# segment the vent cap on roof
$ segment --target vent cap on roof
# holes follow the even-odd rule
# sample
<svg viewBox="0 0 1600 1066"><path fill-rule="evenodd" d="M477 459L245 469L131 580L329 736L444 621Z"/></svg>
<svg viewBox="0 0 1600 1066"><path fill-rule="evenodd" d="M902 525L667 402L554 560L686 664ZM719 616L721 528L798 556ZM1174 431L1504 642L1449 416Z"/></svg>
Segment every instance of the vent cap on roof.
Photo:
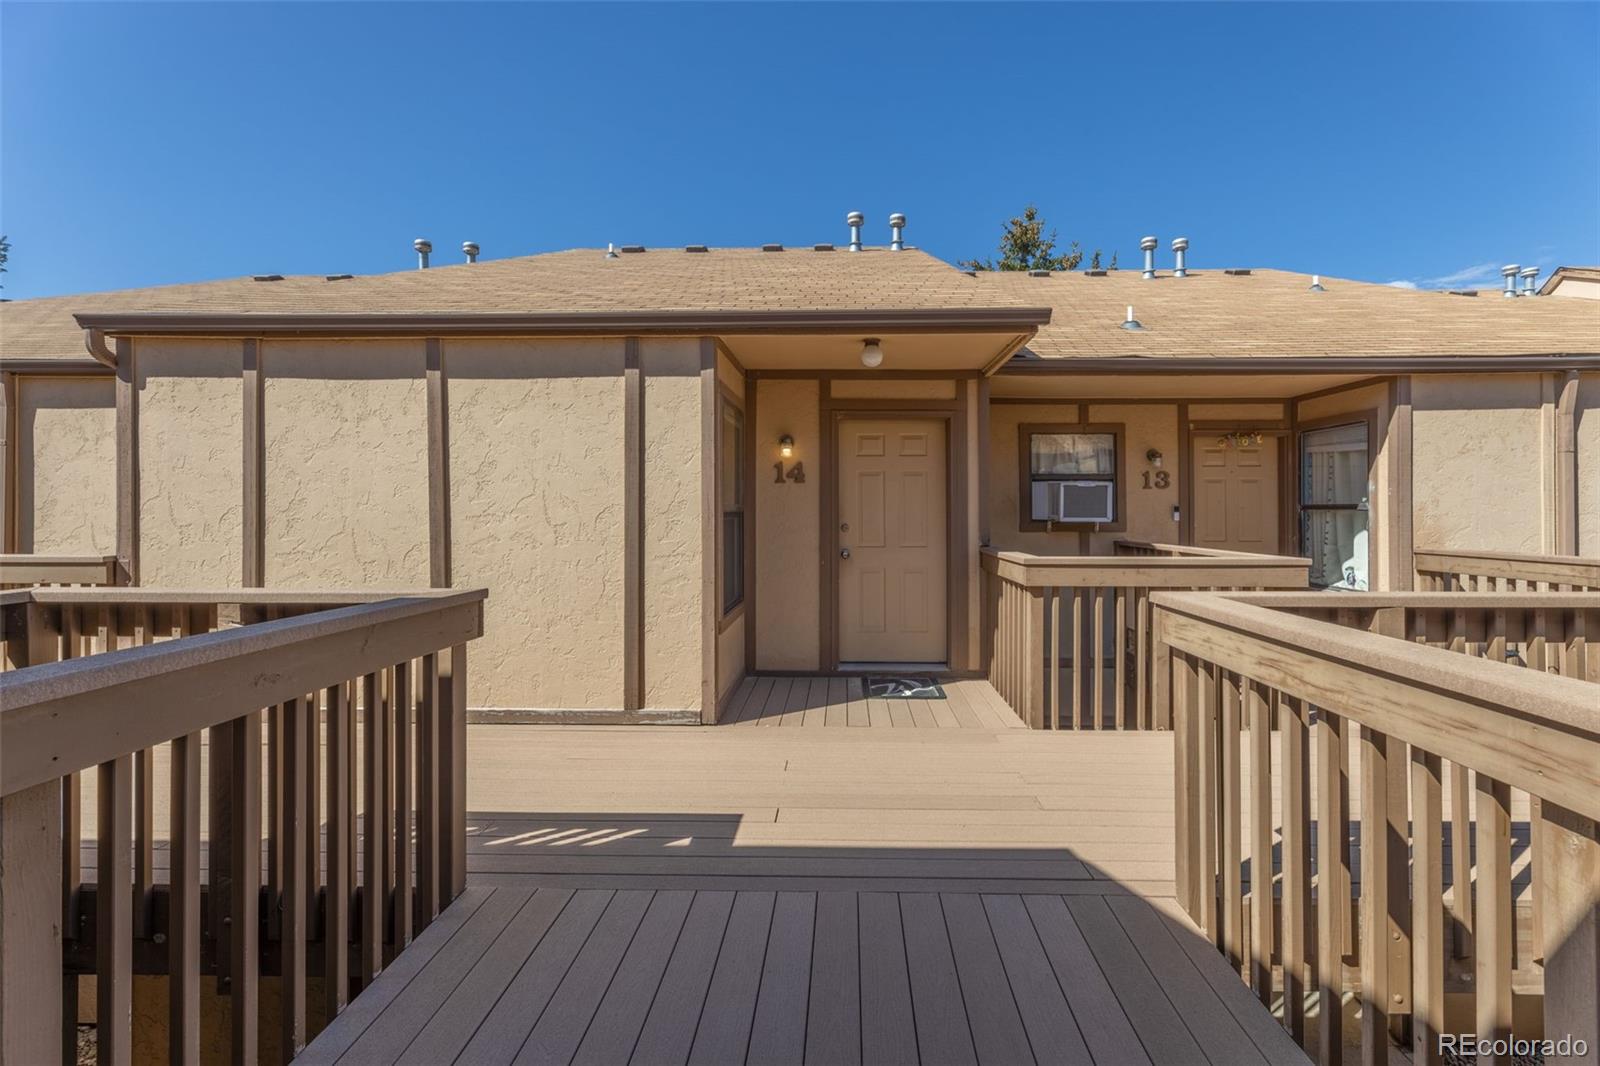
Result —
<svg viewBox="0 0 1600 1066"><path fill-rule="evenodd" d="M345 273L343 274L333 274L325 275L325 281L332 281L349 280L353 278L352 274Z"/></svg>
<svg viewBox="0 0 1600 1066"><path fill-rule="evenodd" d="M647 250L644 245L623 245L620 250L624 253L633 254L643 253Z"/></svg>
<svg viewBox="0 0 1600 1066"><path fill-rule="evenodd" d="M847 214L847 224L850 229L849 251L857 252L862 251L861 230L866 218L861 211L852 211Z"/></svg>
<svg viewBox="0 0 1600 1066"><path fill-rule="evenodd" d="M252 280L259 282L273 282L283 280L283 275L279 274L259 274L252 276Z"/></svg>
<svg viewBox="0 0 1600 1066"><path fill-rule="evenodd" d="M1126 318L1121 324L1121 328L1128 330L1140 330L1143 328L1141 323L1134 317L1134 309L1132 305L1128 305L1126 309Z"/></svg>
<svg viewBox="0 0 1600 1066"><path fill-rule="evenodd" d="M1252 272L1251 269L1232 268L1223 270L1225 275L1234 276L1250 276Z"/></svg>
<svg viewBox="0 0 1600 1066"><path fill-rule="evenodd" d="M768 243L761 246L762 252L780 252L784 251L784 246L780 243Z"/></svg>
<svg viewBox="0 0 1600 1066"><path fill-rule="evenodd" d="M467 257L468 263L475 263L480 253L480 247L475 241L464 241L462 245L462 251Z"/></svg>
<svg viewBox="0 0 1600 1066"><path fill-rule="evenodd" d="M1159 243L1157 237L1153 236L1142 237L1139 245L1144 254L1144 264L1141 276L1145 279L1152 279L1156 276L1155 271L1154 256L1155 250Z"/></svg>
<svg viewBox="0 0 1600 1066"><path fill-rule="evenodd" d="M831 243L818 243L813 246L813 251L822 252L831 252L836 250L834 245Z"/></svg>
<svg viewBox="0 0 1600 1066"><path fill-rule="evenodd" d="M1051 276L1051 271L1043 269L1035 269L1027 271L1028 277L1047 278Z"/></svg>
<svg viewBox="0 0 1600 1066"><path fill-rule="evenodd" d="M709 251L708 246L701 244L686 245L684 251L690 253L705 253Z"/></svg>
<svg viewBox="0 0 1600 1066"><path fill-rule="evenodd" d="M1083 272L1086 276L1093 277L1104 277L1108 275L1108 271L1105 269L1088 269Z"/></svg>
<svg viewBox="0 0 1600 1066"><path fill-rule="evenodd" d="M1518 264L1508 264L1501 267L1501 272L1504 278L1504 297L1515 297L1516 278L1520 268Z"/></svg>
<svg viewBox="0 0 1600 1066"><path fill-rule="evenodd" d="M429 256L432 250L431 240L423 238L418 238L413 241L413 246L418 255L418 269L425 269L429 268Z"/></svg>
<svg viewBox="0 0 1600 1066"><path fill-rule="evenodd" d="M897 212L891 214L889 218L891 229L891 237L890 250L895 251L902 251L904 247L903 233L906 223L906 216L902 213Z"/></svg>
<svg viewBox="0 0 1600 1066"><path fill-rule="evenodd" d="M1536 295L1535 280L1540 270L1535 266L1523 267L1519 275L1523 281L1521 296L1531 296Z"/></svg>
<svg viewBox="0 0 1600 1066"><path fill-rule="evenodd" d="M1182 278L1187 276L1186 261L1186 253L1189 246L1189 241L1187 237L1177 237L1172 241L1171 246L1175 256L1174 277Z"/></svg>

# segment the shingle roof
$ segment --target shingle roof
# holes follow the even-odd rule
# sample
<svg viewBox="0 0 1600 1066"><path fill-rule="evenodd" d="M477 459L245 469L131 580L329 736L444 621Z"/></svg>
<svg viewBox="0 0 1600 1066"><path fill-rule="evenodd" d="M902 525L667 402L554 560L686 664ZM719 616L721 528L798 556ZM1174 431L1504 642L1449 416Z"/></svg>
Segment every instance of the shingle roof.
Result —
<svg viewBox="0 0 1600 1066"><path fill-rule="evenodd" d="M71 316L79 312L341 313L396 314L522 312L531 313L693 311L842 311L1022 308L1004 291L985 285L922 251L869 248L860 253L716 248L704 253L665 248L607 258L603 250L585 249L334 280L316 274L266 282L242 278L0 304L0 351L10 357L82 357L83 334Z"/></svg>
<svg viewBox="0 0 1600 1066"><path fill-rule="evenodd" d="M1215 270L1192 271L1182 280L1166 274L1145 281L1138 270L1118 270L1097 278L1080 273L1059 273L1046 278L1015 272L979 273L980 284L1023 302L1051 306L1052 318L1023 350L1022 358L1348 356L1502 356L1600 353L1600 301L1529 298L1506 299L1493 289L1474 297L1322 277L1323 292L1312 292L1310 275L1259 269L1239 277ZM1120 328L1130 304L1144 329L1133 331Z"/></svg>

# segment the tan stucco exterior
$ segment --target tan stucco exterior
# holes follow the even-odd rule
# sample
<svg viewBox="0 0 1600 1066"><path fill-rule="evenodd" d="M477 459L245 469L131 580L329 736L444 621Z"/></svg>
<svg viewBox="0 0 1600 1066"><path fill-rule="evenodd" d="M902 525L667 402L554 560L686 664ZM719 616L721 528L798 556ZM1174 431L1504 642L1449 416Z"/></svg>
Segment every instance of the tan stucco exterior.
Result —
<svg viewBox="0 0 1600 1066"><path fill-rule="evenodd" d="M268 586L398 588L427 586L429 580L427 451L423 345L421 341L345 342L273 342L263 346L262 361L265 371L265 573Z"/></svg>
<svg viewBox="0 0 1600 1066"><path fill-rule="evenodd" d="M1578 554L1587 557L1600 557L1600 374L1583 374L1580 378L1576 417Z"/></svg>
<svg viewBox="0 0 1600 1066"><path fill-rule="evenodd" d="M623 344L622 340L455 341L448 348L453 585L489 588L483 636L473 659L473 704L484 707L615 709L621 706L622 665L618 641L623 615L621 568L623 556Z"/></svg>
<svg viewBox="0 0 1600 1066"><path fill-rule="evenodd" d="M233 587L242 581L242 348L238 342L153 339L139 343L136 362L142 433L140 443L140 582L148 587Z"/></svg>
<svg viewBox="0 0 1600 1066"><path fill-rule="evenodd" d="M24 378L17 389L17 546L20 551L39 554L100 555L116 553L115 402L114 383L109 377L80 378Z"/></svg>
<svg viewBox="0 0 1600 1066"><path fill-rule="evenodd" d="M757 532L756 668L767 670L816 670L820 663L819 522L822 485L818 447L820 439L820 383L815 380L757 380L757 425L751 441L756 455L755 497ZM786 433L796 441L793 462L803 462L813 474L803 483L776 483L771 476L771 463L776 460L775 442Z"/></svg>

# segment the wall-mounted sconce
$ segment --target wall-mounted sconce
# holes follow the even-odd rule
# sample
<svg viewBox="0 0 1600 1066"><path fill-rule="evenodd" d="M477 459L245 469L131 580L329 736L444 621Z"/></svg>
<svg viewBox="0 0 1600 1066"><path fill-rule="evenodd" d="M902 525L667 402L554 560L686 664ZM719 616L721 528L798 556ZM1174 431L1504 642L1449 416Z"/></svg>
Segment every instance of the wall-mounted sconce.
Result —
<svg viewBox="0 0 1600 1066"><path fill-rule="evenodd" d="M884 356L879 339L875 338L864 339L860 358L863 365L870 369L876 368L882 364Z"/></svg>
<svg viewBox="0 0 1600 1066"><path fill-rule="evenodd" d="M787 459L793 457L794 441L792 436L788 434L783 434L778 441L781 458Z"/></svg>
<svg viewBox="0 0 1600 1066"><path fill-rule="evenodd" d="M1163 463L1163 454L1157 449L1151 448L1146 451L1146 459L1153 467L1158 468L1162 467Z"/></svg>

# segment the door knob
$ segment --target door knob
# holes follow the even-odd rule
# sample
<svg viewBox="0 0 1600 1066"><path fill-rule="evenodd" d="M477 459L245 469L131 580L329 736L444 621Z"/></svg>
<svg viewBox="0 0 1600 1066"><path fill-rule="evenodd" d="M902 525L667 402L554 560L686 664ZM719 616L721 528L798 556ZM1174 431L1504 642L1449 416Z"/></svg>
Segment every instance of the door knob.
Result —
<svg viewBox="0 0 1600 1066"><path fill-rule="evenodd" d="M843 559L849 559L851 556L850 549L847 547L841 549L840 556Z"/></svg>

